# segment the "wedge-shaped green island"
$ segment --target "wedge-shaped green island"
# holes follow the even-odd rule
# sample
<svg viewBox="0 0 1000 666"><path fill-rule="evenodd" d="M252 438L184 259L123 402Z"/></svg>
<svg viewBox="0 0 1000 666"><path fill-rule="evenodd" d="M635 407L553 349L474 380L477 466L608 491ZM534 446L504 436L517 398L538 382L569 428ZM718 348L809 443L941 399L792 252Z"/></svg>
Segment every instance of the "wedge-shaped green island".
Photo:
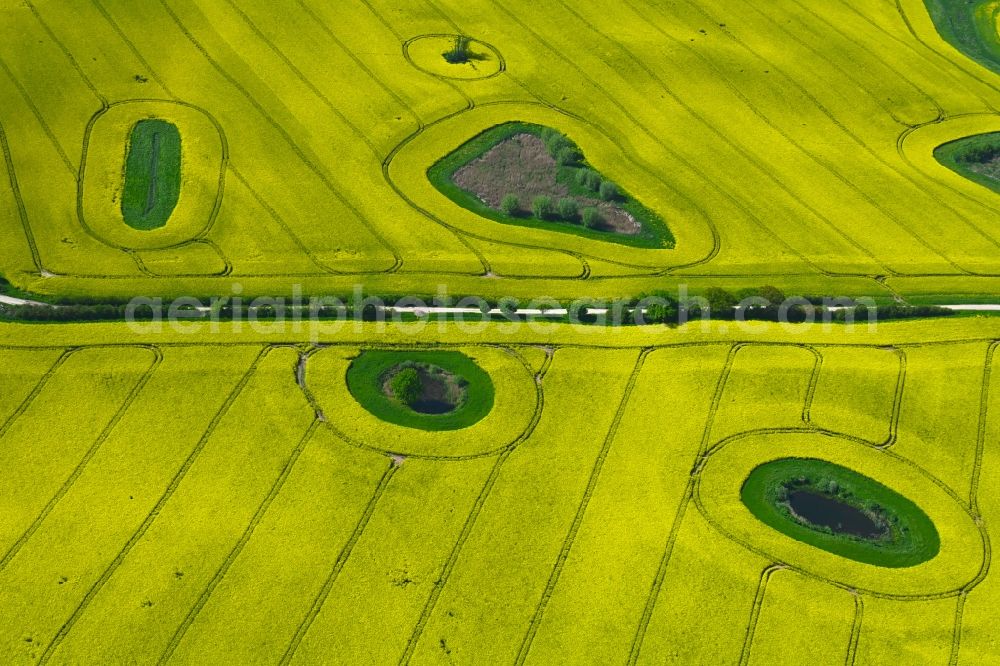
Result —
<svg viewBox="0 0 1000 666"><path fill-rule="evenodd" d="M913 566L934 558L940 547L939 535L931 520L915 503L867 476L827 461L811 458L785 458L764 463L751 471L741 490L741 500L759 520L792 538L843 557L873 565L896 568Z"/></svg>
<svg viewBox="0 0 1000 666"><path fill-rule="evenodd" d="M124 184L121 201L121 210L125 223L138 230L147 231L164 227L178 202L181 182L181 138L177 127L171 123L160 119L144 119L135 124L130 135L125 163Z"/></svg>
<svg viewBox="0 0 1000 666"><path fill-rule="evenodd" d="M585 237L645 248L673 248L675 241L666 223L627 192L620 184L610 180L588 164L582 150L564 134L544 126L521 122L510 122L490 128L467 142L433 165L428 172L428 177L438 190L457 204L485 218L504 223L576 234Z"/></svg>
<svg viewBox="0 0 1000 666"><path fill-rule="evenodd" d="M1000 37L998 37L998 9L996 0L925 0L928 12L941 36L955 48L980 64L1000 74Z"/></svg>
<svg viewBox="0 0 1000 666"><path fill-rule="evenodd" d="M1000 194L1000 131L962 138L945 144L935 149L934 156L942 164L963 176Z"/></svg>

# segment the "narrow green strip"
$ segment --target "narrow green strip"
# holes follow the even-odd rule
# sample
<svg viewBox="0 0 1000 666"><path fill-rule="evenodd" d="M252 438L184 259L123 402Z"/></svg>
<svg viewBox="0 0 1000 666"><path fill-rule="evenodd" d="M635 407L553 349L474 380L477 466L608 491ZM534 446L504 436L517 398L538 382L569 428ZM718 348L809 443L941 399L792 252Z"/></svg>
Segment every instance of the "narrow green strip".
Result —
<svg viewBox="0 0 1000 666"><path fill-rule="evenodd" d="M159 118L138 121L132 131L127 150L121 208L124 222L136 230L148 231L165 226L179 199L181 176L181 138L176 126Z"/></svg>

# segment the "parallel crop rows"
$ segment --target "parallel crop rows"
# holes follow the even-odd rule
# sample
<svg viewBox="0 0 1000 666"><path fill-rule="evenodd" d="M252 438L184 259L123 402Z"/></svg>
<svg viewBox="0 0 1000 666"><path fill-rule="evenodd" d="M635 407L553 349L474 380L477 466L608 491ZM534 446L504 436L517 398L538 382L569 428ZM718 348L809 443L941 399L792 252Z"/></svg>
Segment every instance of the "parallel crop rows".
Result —
<svg viewBox="0 0 1000 666"><path fill-rule="evenodd" d="M882 605L891 602L894 616L920 611L927 604L955 600L951 617L940 617L958 655L966 622L979 627L995 586L990 578L989 549L976 579L944 594L895 597L855 590L811 572L807 564L770 560L754 577L730 579L749 592L726 598L743 619L714 620L693 598L678 607L676 586L725 581L712 554L735 546L750 567L769 560L754 544L737 541L702 508L697 489L704 462L732 441L766 432L825 433L859 442L914 468L950 434L937 431L918 448L907 442L914 430L901 407L927 389L924 366L906 368L905 357L917 352L943 360L965 346L901 346L888 350L865 346L679 345L638 350L556 349L537 372L537 412L518 441L486 460L412 460L344 447L336 414L319 415L293 373L300 350L252 347L228 352L232 361L212 367L214 415L201 405L204 433L174 457L174 471L158 473L162 489L122 486L127 493L152 494L147 512L107 517L113 523L74 548L75 562L41 557L37 548L86 501L101 506L119 491L113 483L94 494L96 479L140 454L129 446L162 446L155 436L126 430L162 383L175 380L183 362L217 353L213 347L88 347L42 350L56 362L43 373L24 377L23 402L8 407L0 440L8 452L23 448L23 438L78 370L66 364L117 353L134 357L135 375L120 387L118 401L106 407L109 418L75 462L65 461L66 477L36 512L15 518L25 526L16 536L7 528L0 577L10 594L4 599L4 653L26 662L85 659L89 649L165 663L175 656L209 658L213 633L278 609L242 607L228 578L253 576L259 542L277 529L296 539L295 508L283 495L310 491L301 484L318 458L345 455L365 463L355 508L344 507L342 543L323 569L294 573L310 584L282 592L302 613L297 625L275 624L275 636L256 638L285 648L270 653L282 664L325 653L335 636L310 630L317 621L328 627L343 607L342 590L372 584L381 609L412 608L399 618L412 634L385 642L376 629L367 639L380 658L405 661L443 655L491 654L499 661L544 662L553 655L604 650L609 661L661 662L664 649L720 650L717 659L758 663L783 646L772 643L774 624L795 613L800 631L842 632L847 663L867 663L873 631L892 631ZM367 527L404 519L390 514L413 474L436 476L441 484L459 483L468 498L448 541L435 545L421 575L403 560L388 574L352 558L352 551L375 547ZM275 465L252 487L224 492L256 498L247 509L218 525L188 523L214 500L205 483L231 474L213 463L257 397L266 393L283 396L274 407L289 441L251 440L249 448ZM990 405L994 344L976 344L983 374L982 389L969 387L970 414L950 414L954 420L979 419L969 502L940 480L935 481L978 519L994 515L997 494L981 468L992 452L987 442L996 425ZM662 407L648 394L667 370L691 386L692 423L648 440L644 423ZM576 361L587 356L622 388L601 416L572 409L566 390L582 380ZM72 570L50 609L21 615L14 605L37 583L41 571ZM643 466L661 470L676 504L656 507L625 482ZM852 380L848 358L878 360L877 382L849 399L841 394L842 380ZM580 428L588 417L609 422L605 435L573 453L554 427ZM518 523L518 513L544 496L561 499L549 509L556 530L543 534ZM816 625L804 624L794 602L799 584L831 598L829 612L813 609ZM159 623L143 644L102 645L119 631L113 623ZM716 647L682 638L674 618L680 612L695 628L711 621L720 642ZM616 634L576 634L572 647L563 633L621 612ZM142 561L155 572L177 570L176 590L136 578ZM784 360L794 390L777 399L767 380ZM610 565L619 599L580 598L578 587L602 589ZM507 608L500 625L467 616L482 603ZM158 564L148 558L183 524L194 541L166 547ZM838 433L834 421L851 414L872 410L853 434ZM782 603L767 606L768 578L782 571ZM630 516L621 496L636 494L636 501L655 512L641 520ZM640 533L620 535L632 544L616 553L611 545L619 521ZM483 564L517 544L521 556L506 561L507 571ZM6 495L9 507L27 506L28 488L15 485ZM897 433L911 458L894 453L885 433ZM269 426L250 422L245 437L260 438ZM427 516L407 515L408 522L431 520L438 507L426 505ZM616 571L612 564L621 556L636 560ZM387 587L374 583L386 574L397 582ZM545 481L543 459L558 476ZM980 655L986 647L974 643L963 648ZM854 620L840 624L837 608ZM865 600L879 601L862 616ZM743 409L758 407L750 422ZM269 419L267 408L252 418Z"/></svg>
<svg viewBox="0 0 1000 666"><path fill-rule="evenodd" d="M7 10L10 25L41 43L34 64L25 60L14 41L0 55L0 83L16 100L0 117L7 171L20 223L8 231L30 247L32 266L13 258L6 274L50 272L86 290L134 290L139 284L210 291L213 277L233 277L271 285L302 279L318 291L366 275L395 290L428 291L437 280L499 276L534 286L605 282L635 293L670 278L768 281L820 286L842 278L855 289L879 294L942 277L941 290L974 292L980 279L1000 277L994 258L1000 239L984 221L996 210L982 191L927 177L890 145L922 126L1000 108L1000 86L941 54L935 36L913 27L912 41L848 0L818 9L796 2L767 10L690 1L667 7L637 0L627 0L614 26L604 26L594 10L560 2L542 6L496 5L487 10L434 0L408 14L391 13L377 1L357 3L342 18L307 0L287 9L294 28L285 28L265 8L224 3L199 10L166 0L147 8L156 34L146 31L124 2L93 0L74 21L49 4ZM679 241L678 251L649 252L487 222L416 193L392 171L394 163L432 128L527 103L559 120L578 122L622 146L631 162L629 190L661 204ZM225 133L233 156L226 168L232 177L218 219L205 233L163 251L141 251L85 234L72 203L80 186L75 142L95 111L126 101L161 97L196 106L210 113ZM419 32L475 34L496 45L512 64L490 79L473 83L432 78L407 64L400 47ZM344 67L322 69L295 38L304 31ZM90 56L86 37L96 34L120 55L121 70ZM602 46L598 51L536 27L552 23ZM517 257L520 251L551 257L552 268L534 271ZM81 94L59 109L48 91L57 83ZM267 80L285 80L280 97L253 74L253 67L267 67ZM370 57L356 35L390 54L399 49L398 60ZM526 56L546 58L545 76L517 65ZM86 249L86 266L60 245L61 238ZM161 54L184 52L187 70L178 72ZM39 173L61 168L67 176L39 181ZM51 230L38 221L54 217L61 221ZM442 155L420 154L425 167ZM749 137L768 137L758 146Z"/></svg>

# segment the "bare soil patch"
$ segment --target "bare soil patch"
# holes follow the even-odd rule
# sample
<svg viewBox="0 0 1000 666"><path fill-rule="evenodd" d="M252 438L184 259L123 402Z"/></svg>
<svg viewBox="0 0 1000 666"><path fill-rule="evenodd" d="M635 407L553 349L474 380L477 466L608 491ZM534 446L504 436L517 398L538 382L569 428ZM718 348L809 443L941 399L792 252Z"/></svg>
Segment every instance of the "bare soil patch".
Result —
<svg viewBox="0 0 1000 666"><path fill-rule="evenodd" d="M985 162L975 163L969 163L969 168L973 171L994 179L1000 181L1000 156L999 156Z"/></svg>
<svg viewBox="0 0 1000 666"><path fill-rule="evenodd" d="M521 210L529 212L534 197L548 196L556 200L563 198L575 199L579 208L596 207L603 218L603 230L626 235L634 235L641 232L641 226L634 217L614 202L606 202L596 198L571 195L569 187L558 180L560 166L551 155L540 137L529 133L520 133L506 139L455 172L453 180L456 185L473 194L486 205L498 211L502 200L507 194L517 195Z"/></svg>

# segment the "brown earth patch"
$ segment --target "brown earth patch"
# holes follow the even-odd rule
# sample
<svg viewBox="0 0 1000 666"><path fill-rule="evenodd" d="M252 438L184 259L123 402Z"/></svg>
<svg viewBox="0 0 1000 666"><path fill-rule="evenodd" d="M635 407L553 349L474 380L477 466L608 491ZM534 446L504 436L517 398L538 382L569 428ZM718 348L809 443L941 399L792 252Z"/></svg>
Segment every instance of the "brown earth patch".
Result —
<svg viewBox="0 0 1000 666"><path fill-rule="evenodd" d="M596 198L569 195L569 187L557 180L559 166L539 136L528 133L521 133L506 139L455 172L453 180L456 185L473 194L486 205L495 210L499 210L502 199L509 193L518 196L520 210L529 211L534 197L549 196L555 201L568 197L575 199L580 209L591 207L597 207L604 221L603 230L626 235L634 235L641 232L641 226L632 215L613 202L606 202Z"/></svg>
<svg viewBox="0 0 1000 666"><path fill-rule="evenodd" d="M973 171L987 176L996 180L1000 180L1000 156L986 162L976 163L969 164L969 168Z"/></svg>

